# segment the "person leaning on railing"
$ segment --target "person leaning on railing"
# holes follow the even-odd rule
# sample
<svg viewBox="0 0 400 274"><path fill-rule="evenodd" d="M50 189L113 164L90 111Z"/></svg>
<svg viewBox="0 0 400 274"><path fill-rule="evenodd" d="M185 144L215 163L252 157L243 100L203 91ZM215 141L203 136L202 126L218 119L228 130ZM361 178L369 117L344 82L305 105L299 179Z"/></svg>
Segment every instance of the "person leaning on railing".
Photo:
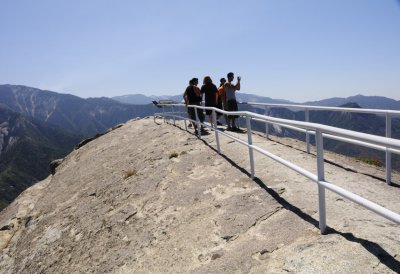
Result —
<svg viewBox="0 0 400 274"><path fill-rule="evenodd" d="M198 83L198 79L197 78L193 78L193 79L189 81L189 85L186 89L183 95L184 101L186 106L189 105L196 105L201 106L202 98L201 92L199 88L197 87ZM189 119L196 121L196 108L197 110L197 116L201 123L203 123L205 118L204 114L202 109L198 108L188 107L188 113ZM194 122L192 122L193 127L195 130L195 134L197 134L197 124ZM201 125L201 131L204 131L203 125Z"/></svg>

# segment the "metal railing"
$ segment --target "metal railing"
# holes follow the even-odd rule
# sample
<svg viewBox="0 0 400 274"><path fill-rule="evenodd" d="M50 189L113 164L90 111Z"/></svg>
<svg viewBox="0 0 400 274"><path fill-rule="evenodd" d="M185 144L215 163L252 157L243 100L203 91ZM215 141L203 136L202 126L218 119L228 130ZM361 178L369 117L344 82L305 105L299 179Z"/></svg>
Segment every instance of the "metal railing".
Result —
<svg viewBox="0 0 400 274"><path fill-rule="evenodd" d="M400 153L400 140L396 140L374 135L352 131L314 123L275 118L246 111L229 112L212 107L206 107L194 105L189 105L186 107L205 110L212 110L213 124L201 123L196 110L196 120L192 120L187 117L184 112L175 109L178 108L186 108L185 104L158 104L163 109L161 113L155 113L153 117L159 116L163 116L165 122L167 117L171 117L175 125L177 119L183 120L187 131L187 120L197 124L197 130L202 125L211 129L215 135L217 150L220 155L221 151L219 136L220 134L234 140L243 145L247 146L249 151L250 175L253 180L255 173L255 169L253 152L254 150L280 163L317 183L318 187L319 215L319 228L322 235L326 230L326 217L325 194L325 188L374 212L379 215L400 225L400 214L394 212L366 199L343 188L335 185L325 180L324 165L324 157L323 138L333 136L342 140L354 143L360 142L373 148L382 147L395 153ZM256 120L280 125L284 127L295 128L314 132L316 137L317 174L313 174L305 169L269 152L253 144L252 138L251 123L252 120ZM247 130L247 141L242 140L231 134L225 132L218 129L216 123L216 112L226 115L236 115L245 117ZM165 108L171 108L172 111L167 112ZM198 137L201 138L201 132L198 130Z"/></svg>
<svg viewBox="0 0 400 274"><path fill-rule="evenodd" d="M371 109L354 108L336 107L330 107L316 106L293 104L274 104L251 102L242 102L239 104L244 104L258 106L263 106L265 109L265 115L269 116L271 108L297 108L304 109L305 113L305 123L310 121L309 111L312 110L339 111L340 112L364 113L380 115L384 115L386 119L385 118L386 137L391 138L392 134L392 116L400 116L400 111L393 110ZM391 183L392 167L392 155L391 157L392 150L387 150L383 147L372 147L385 152L386 181L387 185ZM307 153L310 153L310 134L315 134L306 130L299 130L305 133L306 139L306 147ZM265 133L268 139L269 130L269 126L267 122L266 124ZM325 135L324 137L341 141L344 141L331 135L332 136ZM357 142L356 145L367 146L362 142ZM295 128L290 128L295 130Z"/></svg>

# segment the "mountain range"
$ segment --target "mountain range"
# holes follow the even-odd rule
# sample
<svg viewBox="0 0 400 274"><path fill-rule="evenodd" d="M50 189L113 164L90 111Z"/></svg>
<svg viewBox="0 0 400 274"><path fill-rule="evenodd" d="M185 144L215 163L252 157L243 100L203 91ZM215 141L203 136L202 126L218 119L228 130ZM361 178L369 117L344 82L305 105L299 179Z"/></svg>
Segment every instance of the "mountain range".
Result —
<svg viewBox="0 0 400 274"><path fill-rule="evenodd" d="M357 103L361 108L377 109L400 110L400 100L397 101L393 99L381 96L369 96L359 95L351 96L346 98L336 97L317 101L297 102L281 99L275 99L257 95L238 92L236 95L239 102L255 102L260 103L283 104L298 104L318 106L328 106L335 107L350 103ZM182 95L174 95L170 96L166 95L160 96L153 96L155 95L148 96L141 94L130 94L121 96L111 97L115 100L123 103L140 105L141 104L149 104L155 100L171 100L177 102L182 102Z"/></svg>
<svg viewBox="0 0 400 274"><path fill-rule="evenodd" d="M346 98L342 98L338 97L326 99L318 101L312 101L303 103L306 105L330 106L334 107L350 103L357 103L360 107L370 109L381 109L396 110L400 110L400 100L398 101L386 97L380 96L371 96L358 95L352 96Z"/></svg>
<svg viewBox="0 0 400 274"><path fill-rule="evenodd" d="M80 133L86 136L90 136L103 131L115 125L136 117L142 117L154 114L153 106L149 104L147 105L136 106L121 103L106 97L83 99L79 97L67 94L63 94L24 86L6 85L0 85L0 104L9 109L47 124L55 125L63 129Z"/></svg>
<svg viewBox="0 0 400 274"><path fill-rule="evenodd" d="M122 103L133 104L137 105L144 104L148 104L153 101L166 100L170 100L176 102L183 102L183 98L182 95L170 95L172 96L167 95L155 96L156 95L147 96L143 94L128 94L130 95L125 95L112 97L112 99ZM237 97L239 101L244 102L255 102L264 103L287 104L292 104L293 102L287 100L279 99L274 99L267 97L260 96L252 94L242 93L237 93Z"/></svg>
<svg viewBox="0 0 400 274"><path fill-rule="evenodd" d="M35 88L17 85L0 85L0 211L26 188L50 175L49 163L53 160L64 157L83 139L104 131L118 124L133 118L147 116L154 114L154 108L151 104L135 106L118 102L109 98L94 98L84 99L71 95L42 90Z"/></svg>
<svg viewBox="0 0 400 274"><path fill-rule="evenodd" d="M71 151L76 144L83 139L91 137L129 119L153 115L155 109L151 103L155 100L171 100L179 102L183 99L181 95L169 96L148 96L140 94L127 95L110 98L103 97L85 99L68 94L63 94L20 85L0 85L0 210L5 206L27 187L44 178L50 173L48 166L52 160L63 157ZM316 112L310 111L310 121L380 135L384 134L384 118L377 115L320 111ZM335 106L344 105L350 107L393 109L400 109L400 102L385 97L356 95L352 97L344 98L332 98L320 101L307 102L308 105ZM383 153L372 152L335 141L326 141L326 147L334 151L361 158L372 159L378 163L383 163ZM238 100L244 102L256 102L282 104L295 104L290 101L243 93L237 93ZM304 120L304 111L295 111L285 108L274 108L270 110L272 116L298 120ZM270 133L304 140L304 134L272 126ZM400 122L396 117L393 121L393 137L399 138ZM241 105L240 109L263 113L263 109L253 107L249 105ZM266 126L254 124L255 129L263 131ZM394 167L400 167L400 161L394 159Z"/></svg>

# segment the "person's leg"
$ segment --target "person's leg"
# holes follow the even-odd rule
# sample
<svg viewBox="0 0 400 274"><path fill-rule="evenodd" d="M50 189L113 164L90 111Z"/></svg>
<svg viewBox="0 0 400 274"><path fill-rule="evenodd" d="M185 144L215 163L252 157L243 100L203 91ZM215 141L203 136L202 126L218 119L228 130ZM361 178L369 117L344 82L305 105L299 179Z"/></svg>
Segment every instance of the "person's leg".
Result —
<svg viewBox="0 0 400 274"><path fill-rule="evenodd" d="M200 122L200 123L204 123L205 119L205 117L204 113L202 109L198 109L198 115ZM201 124L200 130L203 131L205 130L203 125Z"/></svg>
<svg viewBox="0 0 400 274"><path fill-rule="evenodd" d="M222 125L222 122L221 124L220 119L222 115L220 112L216 111L216 124L218 125ZM221 101L218 101L217 106L216 104L216 108L220 109L221 111L223 108L223 106Z"/></svg>
<svg viewBox="0 0 400 274"><path fill-rule="evenodd" d="M232 126L235 130L238 129L239 129L237 125L236 118L237 120L238 116L233 116ZM236 100L232 100L232 110L234 111L238 111L238 107L237 102Z"/></svg>
<svg viewBox="0 0 400 274"><path fill-rule="evenodd" d="M233 117L232 116L228 116L228 121L227 130L232 130L233 126Z"/></svg>
<svg viewBox="0 0 400 274"><path fill-rule="evenodd" d="M196 120L195 109L193 108L189 108L188 114L189 112L189 117L191 120L195 120L193 121L191 121L191 123L196 133L197 129L197 123L195 122Z"/></svg>
<svg viewBox="0 0 400 274"><path fill-rule="evenodd" d="M203 123L205 119L205 117L204 113L202 109L198 109L198 114L200 122Z"/></svg>
<svg viewBox="0 0 400 274"><path fill-rule="evenodd" d="M227 115L227 130L231 130L232 128L233 116L231 115ZM231 100L227 101L226 108L227 111L232 111L231 106L231 101L229 101Z"/></svg>
<svg viewBox="0 0 400 274"><path fill-rule="evenodd" d="M232 128L235 129L237 128L236 123L236 118L234 118L236 117L232 118Z"/></svg>

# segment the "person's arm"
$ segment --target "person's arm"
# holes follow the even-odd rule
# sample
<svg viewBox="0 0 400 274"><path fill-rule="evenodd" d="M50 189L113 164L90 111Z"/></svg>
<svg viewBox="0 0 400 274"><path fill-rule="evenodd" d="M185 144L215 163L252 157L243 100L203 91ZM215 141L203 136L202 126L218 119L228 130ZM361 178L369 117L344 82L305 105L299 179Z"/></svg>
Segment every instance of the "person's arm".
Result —
<svg viewBox="0 0 400 274"><path fill-rule="evenodd" d="M235 87L235 90L240 90L240 86L241 88L240 84L241 78L239 75L237 78L237 84L233 87Z"/></svg>
<svg viewBox="0 0 400 274"><path fill-rule="evenodd" d="M186 89L183 95L184 101L186 106L187 105L188 105L187 91Z"/></svg>

